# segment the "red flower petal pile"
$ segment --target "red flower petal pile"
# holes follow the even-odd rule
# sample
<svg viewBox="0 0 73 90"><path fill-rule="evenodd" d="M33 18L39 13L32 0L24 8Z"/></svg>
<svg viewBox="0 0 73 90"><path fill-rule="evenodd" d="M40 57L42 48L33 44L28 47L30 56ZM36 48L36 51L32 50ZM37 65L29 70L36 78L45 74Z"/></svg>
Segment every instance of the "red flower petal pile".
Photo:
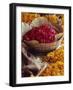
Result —
<svg viewBox="0 0 73 90"><path fill-rule="evenodd" d="M55 41L55 39L56 31L52 28L54 27L50 27L47 25L43 25L38 27L33 28L29 31L23 36L23 40L31 41L32 40L36 40L40 42L38 43L50 43Z"/></svg>

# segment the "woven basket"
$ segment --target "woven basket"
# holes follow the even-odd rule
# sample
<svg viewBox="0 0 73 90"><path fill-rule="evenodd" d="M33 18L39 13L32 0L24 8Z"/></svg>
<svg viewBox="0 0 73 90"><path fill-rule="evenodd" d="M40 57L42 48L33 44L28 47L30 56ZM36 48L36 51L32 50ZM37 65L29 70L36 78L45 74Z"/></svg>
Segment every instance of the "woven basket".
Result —
<svg viewBox="0 0 73 90"><path fill-rule="evenodd" d="M39 43L39 42L35 40L29 41L24 40L24 42L28 47L29 49L39 52L47 52L55 49L60 45L63 38L63 33L59 32L59 29L57 27L53 26L54 29L60 33L56 35L56 39L55 42L49 43ZM30 26L33 27L38 27L43 24L52 25L50 22L49 23L47 19L43 17L38 17L40 18L36 18L31 22ZM22 34L22 35L26 33L23 33L28 30L25 30L29 28L27 26L26 28L25 27L23 31L24 31ZM24 25L26 26L28 25Z"/></svg>

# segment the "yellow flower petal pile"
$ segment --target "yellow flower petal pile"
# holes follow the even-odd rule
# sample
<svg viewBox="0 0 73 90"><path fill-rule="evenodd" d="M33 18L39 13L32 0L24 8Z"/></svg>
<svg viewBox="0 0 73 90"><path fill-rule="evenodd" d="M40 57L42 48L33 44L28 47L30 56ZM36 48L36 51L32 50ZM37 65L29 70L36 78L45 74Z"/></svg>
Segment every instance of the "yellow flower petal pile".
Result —
<svg viewBox="0 0 73 90"><path fill-rule="evenodd" d="M47 56L42 57L42 60L49 63L47 68L42 72L41 76L59 76L64 75L64 47L63 46L58 49L54 51L47 54Z"/></svg>

